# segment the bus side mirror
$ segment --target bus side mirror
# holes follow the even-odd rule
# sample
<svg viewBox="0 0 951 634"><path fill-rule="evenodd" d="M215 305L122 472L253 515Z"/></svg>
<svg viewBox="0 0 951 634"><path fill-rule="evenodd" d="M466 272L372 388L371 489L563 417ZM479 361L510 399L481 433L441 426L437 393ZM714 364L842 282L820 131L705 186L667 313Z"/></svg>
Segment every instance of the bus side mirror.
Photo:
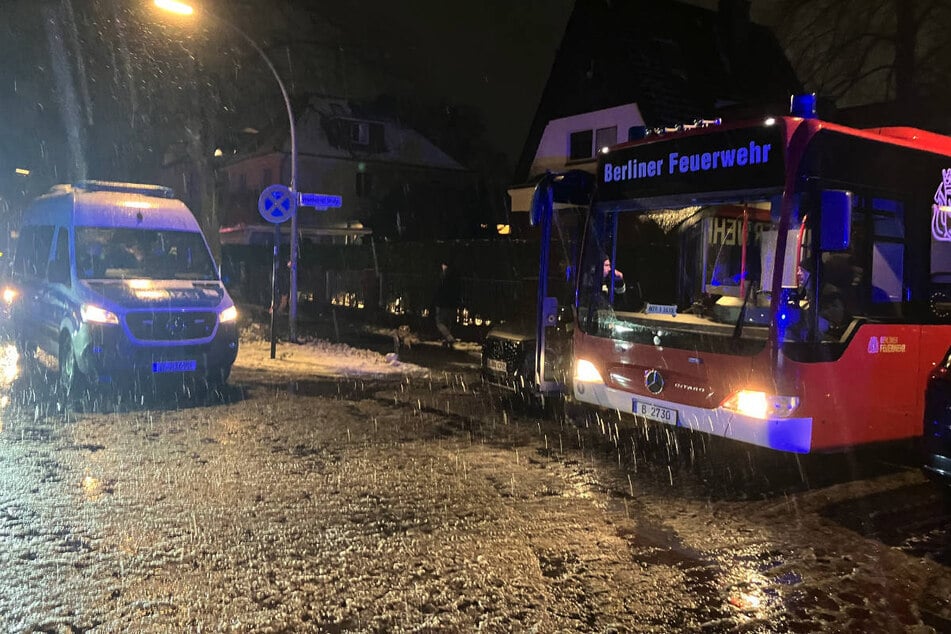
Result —
<svg viewBox="0 0 951 634"><path fill-rule="evenodd" d="M852 202L853 195L851 191L839 190L823 190L821 194L821 206L820 247L821 251L844 251L848 249L850 244Z"/></svg>
<svg viewBox="0 0 951 634"><path fill-rule="evenodd" d="M590 204L594 185L594 175L581 170L570 170L563 173L546 173L536 186L533 195L531 207L530 223L534 226L541 225L543 215L551 215L554 203L575 206L586 206Z"/></svg>
<svg viewBox="0 0 951 634"><path fill-rule="evenodd" d="M531 226L539 226L545 216L550 216L553 205L550 175L546 175L536 186L533 193L529 218Z"/></svg>

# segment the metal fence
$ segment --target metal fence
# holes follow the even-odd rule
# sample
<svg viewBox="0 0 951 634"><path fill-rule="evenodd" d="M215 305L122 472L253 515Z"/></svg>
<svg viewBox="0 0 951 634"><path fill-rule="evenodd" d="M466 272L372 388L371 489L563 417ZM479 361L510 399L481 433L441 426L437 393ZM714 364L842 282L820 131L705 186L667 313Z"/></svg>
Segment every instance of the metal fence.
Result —
<svg viewBox="0 0 951 634"><path fill-rule="evenodd" d="M300 302L311 308L338 307L364 312L368 319L410 322L428 317L439 278L440 262L451 263L460 275L461 298L457 319L460 325L481 326L515 318L518 314L530 314L534 307L537 279L537 243L524 241L484 240L426 243L388 243L351 246L323 245L302 249L298 267L298 289ZM270 301L271 250L266 244L260 247L223 247L223 269L230 292L240 301L267 306Z"/></svg>

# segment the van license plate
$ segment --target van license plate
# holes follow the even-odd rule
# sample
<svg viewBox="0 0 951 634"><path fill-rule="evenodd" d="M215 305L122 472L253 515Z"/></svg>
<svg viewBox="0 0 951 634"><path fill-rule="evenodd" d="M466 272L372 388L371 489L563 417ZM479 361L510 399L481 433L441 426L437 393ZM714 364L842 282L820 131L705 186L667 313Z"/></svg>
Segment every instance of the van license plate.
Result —
<svg viewBox="0 0 951 634"><path fill-rule="evenodd" d="M152 365L152 369L153 373L182 372L188 372L195 371L197 367L197 362L194 360L186 360L182 361L176 361L154 362Z"/></svg>
<svg viewBox="0 0 951 634"><path fill-rule="evenodd" d="M662 407L649 403L633 400L633 413L649 420L675 425L678 423L678 413L676 409Z"/></svg>
<svg viewBox="0 0 951 634"><path fill-rule="evenodd" d="M490 357L487 361L487 366L489 370L496 372L501 372L503 373L507 371L506 361L498 359L491 359Z"/></svg>

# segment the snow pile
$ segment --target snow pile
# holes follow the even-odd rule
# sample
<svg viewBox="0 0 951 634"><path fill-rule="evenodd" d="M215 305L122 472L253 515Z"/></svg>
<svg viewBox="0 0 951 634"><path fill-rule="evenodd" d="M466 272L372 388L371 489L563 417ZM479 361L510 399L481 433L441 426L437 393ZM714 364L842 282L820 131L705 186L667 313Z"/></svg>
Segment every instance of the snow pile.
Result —
<svg viewBox="0 0 951 634"><path fill-rule="evenodd" d="M339 377L362 376L388 376L421 375L429 373L426 368L413 364L401 362L396 354L391 353L384 355L368 350L354 348L345 344L332 343L324 340L308 340L297 344L278 342L274 359L270 359L270 341L259 337L242 335L235 367L240 368L298 375Z"/></svg>

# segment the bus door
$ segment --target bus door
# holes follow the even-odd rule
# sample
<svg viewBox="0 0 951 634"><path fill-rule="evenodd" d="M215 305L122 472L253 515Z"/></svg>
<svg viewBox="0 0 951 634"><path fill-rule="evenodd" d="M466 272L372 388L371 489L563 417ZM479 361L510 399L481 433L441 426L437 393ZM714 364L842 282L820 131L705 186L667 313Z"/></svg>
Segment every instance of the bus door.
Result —
<svg viewBox="0 0 951 634"><path fill-rule="evenodd" d="M593 189L594 176L579 169L560 174L547 174L536 187L532 202L531 222L540 228L539 270L537 300L535 349L536 387L541 394L563 391L571 368L571 340L574 321L573 309L578 257L584 222Z"/></svg>

